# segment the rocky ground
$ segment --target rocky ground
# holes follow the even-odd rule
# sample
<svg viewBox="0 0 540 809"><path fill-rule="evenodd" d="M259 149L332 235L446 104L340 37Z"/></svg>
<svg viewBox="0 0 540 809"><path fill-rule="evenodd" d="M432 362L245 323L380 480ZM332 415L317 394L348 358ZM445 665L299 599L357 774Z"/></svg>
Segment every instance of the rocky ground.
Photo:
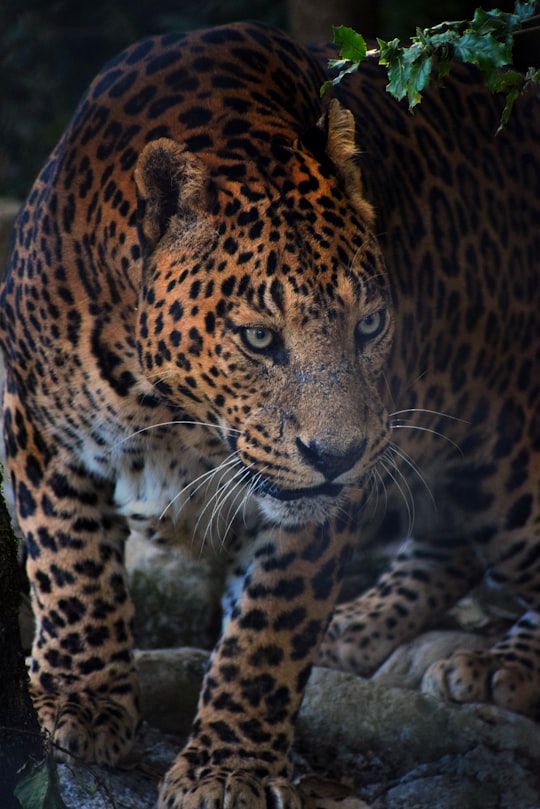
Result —
<svg viewBox="0 0 540 809"><path fill-rule="evenodd" d="M489 706L474 705L465 707L444 705L416 690L424 670L433 660L444 656L457 646L485 646L492 627L511 619L512 601L487 601L483 590L459 604L442 629L433 630L410 644L400 648L371 680L318 668L313 671L297 724L295 766L308 809L536 809L540 809L540 726L524 718ZM147 647L136 654L143 690L144 725L138 744L124 770L60 767L61 785L69 809L152 809L159 779L188 733L208 652L197 647L201 637L209 647L217 627L219 577L215 564L155 550L135 541L128 555L132 588L138 609L137 634L139 647ZM360 569L377 569L381 558L367 555ZM181 580L187 581L187 588L177 588Z"/></svg>
<svg viewBox="0 0 540 809"><path fill-rule="evenodd" d="M312 806L327 809L359 809L364 806L380 809L537 809L540 803L538 768L540 752L540 733L538 727L525 719L489 708L475 707L460 709L437 704L434 700L403 689L388 689L348 675L317 669L312 676L297 726L296 773L315 797ZM73 770L60 764L64 800L71 809L151 809L155 802L157 781L172 759L179 740L146 725L128 770L110 772L98 768ZM168 668L172 658L166 653L154 659L155 666ZM172 667L179 661L173 657Z"/></svg>

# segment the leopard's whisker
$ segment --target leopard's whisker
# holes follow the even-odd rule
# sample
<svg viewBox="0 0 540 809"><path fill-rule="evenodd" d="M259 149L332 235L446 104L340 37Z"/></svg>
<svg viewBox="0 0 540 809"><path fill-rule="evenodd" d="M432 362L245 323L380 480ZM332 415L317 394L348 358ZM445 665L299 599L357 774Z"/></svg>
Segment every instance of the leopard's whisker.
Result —
<svg viewBox="0 0 540 809"><path fill-rule="evenodd" d="M458 421L465 424L469 424L470 422L461 418L445 412L424 408L408 408L404 409L398 410L389 414L390 419L396 416L412 413L421 413L438 416L438 417L447 418L454 421Z"/></svg>
<svg viewBox="0 0 540 809"><path fill-rule="evenodd" d="M197 487L190 493L190 497L194 496L204 485L209 485L214 476L223 469L241 462L235 452L230 455L216 467L207 470L197 477L186 484L169 502L160 514L159 519L161 520L176 501L193 486Z"/></svg>
<svg viewBox="0 0 540 809"><path fill-rule="evenodd" d="M393 482L401 495L407 511L408 521L409 526L408 531L409 535L412 535L412 529L414 524L415 512L414 500L411 489L405 477L395 462L391 454L385 453L383 457L379 461L379 463ZM402 481L403 485L399 482Z"/></svg>
<svg viewBox="0 0 540 809"><path fill-rule="evenodd" d="M158 422L141 428L120 439L115 445L119 445L143 433L157 428L171 426L200 426L212 429L214 432L218 426L214 424L201 421L189 420L169 420L171 421ZM228 433L232 433L241 434L241 430L230 427L226 429Z"/></svg>
<svg viewBox="0 0 540 809"><path fill-rule="evenodd" d="M249 473L249 468L242 466L232 477L227 479L222 483L224 477L228 474L229 470L225 470L218 481L217 488L215 492L200 512L194 530L194 534L196 533L199 525L205 513L212 508L202 541L203 547L210 533L215 526L217 516L220 514L224 504L232 492L238 484L234 483L235 479ZM233 484L234 488L228 494L227 491ZM240 458L237 463L241 464Z"/></svg>
<svg viewBox="0 0 540 809"><path fill-rule="evenodd" d="M443 433L427 427L413 424L401 423L391 423L391 429L405 429L416 430L420 432L424 432L429 433L444 440L463 456L463 452L461 448L458 444Z"/></svg>
<svg viewBox="0 0 540 809"><path fill-rule="evenodd" d="M228 509L226 519L226 527L221 539L221 545L223 546L239 511L243 508L244 512L244 524L245 522L245 510L253 489L253 481L250 481L246 489L245 486L233 497ZM239 502L231 517L231 511L239 498ZM241 479L236 485L236 488L244 484ZM250 473L248 469L244 470L248 476Z"/></svg>
<svg viewBox="0 0 540 809"><path fill-rule="evenodd" d="M265 465L261 470L254 475L252 479L248 485L245 496L243 506L243 521L245 526L247 521L246 514L246 508L252 497L255 493L259 484L264 477L264 474L268 468L268 465Z"/></svg>
<svg viewBox="0 0 540 809"><path fill-rule="evenodd" d="M218 491L219 496L215 498L211 516L209 521L209 525L218 528L218 523L224 523L227 527L227 523L230 512L236 502L236 498L241 493L237 490L243 485L243 480L250 473L244 468L238 470L233 477L224 482ZM218 538L222 547L226 537L219 531ZM224 513L225 507L228 502L227 514Z"/></svg>
<svg viewBox="0 0 540 809"><path fill-rule="evenodd" d="M373 515L377 512L379 507L380 493L381 487L385 497L385 510L386 512L388 501L388 497L384 481L378 469L375 467L370 470L369 479L369 491L368 500L366 503L366 507L369 501Z"/></svg>
<svg viewBox="0 0 540 809"><path fill-rule="evenodd" d="M431 501L435 511L437 514L437 506L435 498L431 489L426 479L418 466L405 450L397 446L393 441L389 445L388 449L398 457L410 468L420 481L422 485L425 489Z"/></svg>
<svg viewBox="0 0 540 809"><path fill-rule="evenodd" d="M220 547L223 548L235 521L237 515L242 507L246 508L247 503L251 489L251 474L250 469L244 468L241 473L236 483L233 478L229 483L230 492L224 494L222 501L216 507L222 520L225 524L224 530L220 532ZM223 512L226 501L230 501L225 517ZM234 512L231 517L231 512L234 507Z"/></svg>

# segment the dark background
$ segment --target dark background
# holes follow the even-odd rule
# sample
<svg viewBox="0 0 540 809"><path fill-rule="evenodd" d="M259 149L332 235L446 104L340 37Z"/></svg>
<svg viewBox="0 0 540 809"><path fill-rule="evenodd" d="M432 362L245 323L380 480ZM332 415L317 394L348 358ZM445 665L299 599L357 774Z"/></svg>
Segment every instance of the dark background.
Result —
<svg viewBox="0 0 540 809"><path fill-rule="evenodd" d="M367 37L372 36L408 38L417 26L426 27L444 20L470 19L479 2L474 0L442 0L437 5L431 0L251 0L126 0L122 3L109 0L0 0L0 196L25 197L33 180L72 114L79 98L94 75L109 58L141 36L175 30L185 30L247 18L263 20L280 26L304 41L332 39L332 24L349 24ZM512 11L514 3L500 2L497 7Z"/></svg>

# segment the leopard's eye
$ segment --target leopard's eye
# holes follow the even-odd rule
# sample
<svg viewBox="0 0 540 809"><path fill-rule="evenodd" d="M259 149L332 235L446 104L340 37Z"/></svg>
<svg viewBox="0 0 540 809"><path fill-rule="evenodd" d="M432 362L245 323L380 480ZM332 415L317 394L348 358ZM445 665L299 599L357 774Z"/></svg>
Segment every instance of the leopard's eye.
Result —
<svg viewBox="0 0 540 809"><path fill-rule="evenodd" d="M242 338L246 346L253 351L260 352L265 352L274 348L278 342L278 336L272 329L262 326L255 326L253 327L244 327L241 332Z"/></svg>
<svg viewBox="0 0 540 809"><path fill-rule="evenodd" d="M386 311L381 309L363 318L357 323L356 330L356 339L359 347L363 347L368 342L376 337L383 331L386 321Z"/></svg>

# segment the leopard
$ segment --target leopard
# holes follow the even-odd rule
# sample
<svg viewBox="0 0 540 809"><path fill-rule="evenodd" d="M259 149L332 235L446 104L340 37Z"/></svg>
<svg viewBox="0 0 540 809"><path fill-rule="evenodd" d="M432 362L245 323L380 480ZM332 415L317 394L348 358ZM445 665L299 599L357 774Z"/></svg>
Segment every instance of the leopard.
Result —
<svg viewBox="0 0 540 809"><path fill-rule="evenodd" d="M455 702L482 700L535 716L540 682L538 419L540 202L537 140L540 124L537 98L519 99L509 125L494 138L501 106L471 73L454 71L413 117L386 93L383 73L370 64L324 98L319 89L328 76L323 48L307 48L275 28L252 21L182 34L157 35L138 42L110 62L95 78L32 189L17 219L1 293L0 344L4 362L3 427L7 498L24 542L36 627L29 672L34 705L60 756L114 766L129 753L140 723L140 695L133 655L133 612L122 551L132 531L153 543L219 554L227 573L223 627L210 657L190 735L159 787L159 809L302 807L291 769L294 723L314 663L369 672L403 639L417 633L485 575L513 589L528 609L513 629L482 656L456 653L427 676L430 689ZM335 607L351 555L365 533L377 533L393 488L416 506L411 536L373 589Z"/></svg>

